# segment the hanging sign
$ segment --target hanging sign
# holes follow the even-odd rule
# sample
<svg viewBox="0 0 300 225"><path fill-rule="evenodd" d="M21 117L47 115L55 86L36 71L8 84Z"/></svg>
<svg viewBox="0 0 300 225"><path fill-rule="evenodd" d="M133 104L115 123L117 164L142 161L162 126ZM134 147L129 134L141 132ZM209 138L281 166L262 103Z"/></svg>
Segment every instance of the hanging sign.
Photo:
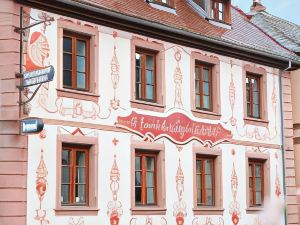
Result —
<svg viewBox="0 0 300 225"><path fill-rule="evenodd" d="M27 87L35 85L40 84L47 82L52 81L54 77L54 68L51 64L51 66L45 68L32 71L28 71L23 73L23 87Z"/></svg>
<svg viewBox="0 0 300 225"><path fill-rule="evenodd" d="M116 126L130 131L142 137L146 140L154 141L159 139L163 137L167 138L173 142L180 145L185 144L193 140L197 140L203 144L208 144L212 146L222 142L230 140L232 137L231 131L227 130L220 124L213 124L194 121L187 116L181 113L177 112L170 115L166 117L162 117L139 114L133 111L129 116L125 117L118 116Z"/></svg>
<svg viewBox="0 0 300 225"><path fill-rule="evenodd" d="M43 130L44 124L42 119L38 118L27 118L20 121L20 125L21 133L26 134L33 134L38 133Z"/></svg>

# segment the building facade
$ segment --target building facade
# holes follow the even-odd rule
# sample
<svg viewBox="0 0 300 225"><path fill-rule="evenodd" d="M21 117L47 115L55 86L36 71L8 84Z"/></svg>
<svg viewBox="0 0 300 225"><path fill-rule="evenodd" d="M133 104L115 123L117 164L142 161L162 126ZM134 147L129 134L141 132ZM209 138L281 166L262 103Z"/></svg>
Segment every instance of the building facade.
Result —
<svg viewBox="0 0 300 225"><path fill-rule="evenodd" d="M241 10L230 6L230 1L146 1L132 0L125 3L118 1L56 1L52 3L33 1L4 1L1 15L10 22L0 29L8 29L14 36L8 34L6 46L2 39L1 104L1 152L0 173L3 178L0 182L0 222L4 224L112 224L148 225L155 224L191 224L195 225L210 224L298 224L298 205L295 190L295 168L292 137L289 127L292 120L290 74L282 72L291 60L293 67L300 67L300 58L279 45L252 24ZM18 34L12 30L19 25L21 5L24 13L21 19L24 26L44 21L24 31L24 52L22 59L25 71L33 71L53 67L55 74L53 81L42 84L32 101L19 107L19 92L16 86L20 80L14 76L19 71L20 57ZM26 117L43 119L44 129L39 134L19 135L19 120ZM22 89L21 101L25 102L32 96L37 86Z"/></svg>
<svg viewBox="0 0 300 225"><path fill-rule="evenodd" d="M252 4L251 10L249 14L251 18L251 22L260 28L267 34L275 40L281 45L295 54L300 55L300 26L298 25L282 19L268 13L266 7L264 7L263 3L259 1L259 2ZM295 68L290 72L291 80L291 84L283 84L290 86L292 91L292 95L286 98L284 102L288 103L292 102L293 120L293 134L294 135L289 135L294 138L294 153L290 153L295 156L296 177L296 181L298 201L299 203L300 187L300 170L299 163L300 159L299 130L299 99L298 88L300 84L300 70ZM290 122L289 129L291 134L292 127ZM287 67L287 71L292 68Z"/></svg>

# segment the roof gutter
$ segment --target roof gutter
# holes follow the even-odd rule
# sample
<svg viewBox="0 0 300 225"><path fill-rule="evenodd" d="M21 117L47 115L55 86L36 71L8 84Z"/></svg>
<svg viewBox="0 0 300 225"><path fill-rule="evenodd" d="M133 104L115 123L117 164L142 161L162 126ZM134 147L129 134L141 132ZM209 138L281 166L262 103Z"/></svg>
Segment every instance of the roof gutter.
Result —
<svg viewBox="0 0 300 225"><path fill-rule="evenodd" d="M279 55L276 55L237 45L224 40L211 37L204 36L184 30L168 26L158 22L154 22L131 16L126 15L103 8L99 6L92 5L90 2L77 0L55 0L51 1L29 0L15 0L22 4L47 11L54 13L59 14L110 27L158 39L176 44L182 45L207 51L252 62L280 69L285 69L290 59ZM300 68L300 61L292 61L292 69L296 69Z"/></svg>

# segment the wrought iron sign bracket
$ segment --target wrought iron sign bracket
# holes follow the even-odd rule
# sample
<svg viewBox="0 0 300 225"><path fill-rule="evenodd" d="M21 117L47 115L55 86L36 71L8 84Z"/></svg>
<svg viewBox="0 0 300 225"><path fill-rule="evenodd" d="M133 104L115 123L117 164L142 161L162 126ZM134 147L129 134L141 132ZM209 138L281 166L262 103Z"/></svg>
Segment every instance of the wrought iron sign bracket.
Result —
<svg viewBox="0 0 300 225"><path fill-rule="evenodd" d="M43 83L48 82L52 80L54 75L54 70L52 66L49 67L45 69L42 69L44 73L41 73L41 71L32 71L37 73L35 75L35 80L29 74L28 78L29 81L25 86L24 78L24 74L28 72L23 72L23 49L24 51L23 40L24 32L28 29L41 24L54 21L54 17L45 18L44 20L37 20L30 17L32 19L37 21L27 26L23 26L24 14L23 7L20 7L20 26L15 28L14 31L20 34L20 53L19 62L20 60L19 68L19 72L15 74L15 78L20 79L20 83L16 86L19 90L19 99L18 103L20 107L19 112L20 117L22 115L21 110L21 105L25 105L31 101L35 96ZM27 100L23 102L22 99L22 91L23 91L25 87L33 86L34 85L39 85L35 90L30 98ZM48 79L44 78L48 76ZM50 73L51 75L48 74Z"/></svg>

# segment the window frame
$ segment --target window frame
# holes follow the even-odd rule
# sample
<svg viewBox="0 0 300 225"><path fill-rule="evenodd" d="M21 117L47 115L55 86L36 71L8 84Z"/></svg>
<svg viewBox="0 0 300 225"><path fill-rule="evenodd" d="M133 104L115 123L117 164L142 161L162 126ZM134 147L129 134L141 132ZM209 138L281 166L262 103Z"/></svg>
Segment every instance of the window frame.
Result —
<svg viewBox="0 0 300 225"><path fill-rule="evenodd" d="M264 204L263 200L264 200L270 197L270 168L270 157L269 153L253 152L246 152L245 155L245 159L246 175L245 180L246 178L246 213L248 214L252 214L263 213L264 208ZM260 206L251 206L250 201L249 179L249 161L254 161L263 163L263 170L264 174L263 175L264 179L263 184L263 192L262 205Z"/></svg>
<svg viewBox="0 0 300 225"><path fill-rule="evenodd" d="M212 78L212 67L214 67L210 64L204 63L198 60L196 60L195 63L195 70L197 66L198 68L198 72L199 72L198 76L198 80L195 71L195 84L197 80L200 83L199 84L199 93L196 93L196 87L195 90L195 99L197 99L196 96L199 95L200 99L200 107L197 107L197 100L195 101L195 105L196 109L211 112L213 112L214 109L213 104L213 93L212 89L213 85ZM204 99L203 101L204 96L203 85L206 81L203 80L203 71L205 68L209 70L209 98L210 108L204 108ZM202 93L201 91L202 89Z"/></svg>
<svg viewBox="0 0 300 225"><path fill-rule="evenodd" d="M249 160L248 158L248 165L249 167L251 163L252 185L252 191L250 191L250 186L249 189L249 198L251 194L252 196L253 201L252 205L250 201L249 206L252 207L260 207L263 205L264 199L264 161L250 158ZM255 167L258 163L261 166L260 173L262 181L261 184L261 200L262 204L261 205L257 204L256 199L256 180L257 178L255 174ZM250 176L248 176L248 179L250 179ZM250 182L249 183L250 185Z"/></svg>
<svg viewBox="0 0 300 225"><path fill-rule="evenodd" d="M224 212L223 203L222 172L222 150L216 147L210 148L212 147L204 147L195 142L193 145L193 207L193 211L194 215L223 215ZM214 205L212 206L202 205L198 205L197 200L197 196L196 167L196 161L198 157L213 159L214 161L214 191L213 196L214 194Z"/></svg>
<svg viewBox="0 0 300 225"><path fill-rule="evenodd" d="M92 39L88 36L83 35L72 31L64 30L63 36L63 40L65 37L71 39L72 46L70 47L72 48L71 52L71 59L72 63L71 74L72 86L65 86L63 81L63 88L65 89L69 89L79 91L90 92L90 39ZM86 42L85 59L86 57L85 64L86 77L85 80L85 88L78 88L77 85L77 59L76 61L77 53L77 40L80 40ZM63 54L67 53L64 50L64 46L63 48ZM63 76L64 74L64 68L63 70ZM70 54L68 51L67 54Z"/></svg>
<svg viewBox="0 0 300 225"><path fill-rule="evenodd" d="M166 200L165 179L165 147L163 143L159 142L155 143L151 143L134 139L132 137L131 144L131 202L131 215L166 215ZM157 158L156 163L156 205L140 205L136 204L135 199L135 160L136 152L145 152L149 154L156 154Z"/></svg>
<svg viewBox="0 0 300 225"><path fill-rule="evenodd" d="M56 206L54 210L56 215L76 215L80 214L85 215L97 215L99 210L98 207L98 153L99 155L98 146L98 137L92 137L80 136L80 137L67 134L57 134L56 138L57 138L56 163ZM67 205L61 203L61 167L62 157L63 145L76 146L81 145L89 147L88 154L89 152L89 160L88 171L89 177L87 178L89 183L87 203L86 205Z"/></svg>
<svg viewBox="0 0 300 225"><path fill-rule="evenodd" d="M165 0L168 2L165 3L161 0L150 0L151 3L155 3L158 4L171 8L175 8L175 5L174 0Z"/></svg>
<svg viewBox="0 0 300 225"><path fill-rule="evenodd" d="M158 54L158 52L147 49L142 49L144 48L137 47L135 53L138 54L142 55L142 60L140 70L141 68L141 82L140 82L142 87L141 88L141 97L138 97L137 95L137 91L135 91L136 94L135 99L142 101L154 103L158 102L157 101L157 77L157 73L156 58ZM147 87L146 78L146 69L147 71L146 64L146 60L145 58L150 55L151 56L153 56L154 62L153 60L154 65L153 69L154 73L154 85L153 96L153 100L150 100L146 99L146 85ZM135 84L136 86L138 82L137 82L135 78ZM135 66L135 73L137 69L137 66Z"/></svg>
<svg viewBox="0 0 300 225"><path fill-rule="evenodd" d="M58 97L64 97L84 100L89 101L98 102L99 98L99 89L98 91L99 83L99 59L99 32L98 27L91 26L88 24L83 24L85 23L78 24L75 19L65 18L62 17L57 20L57 77L57 87L56 89ZM64 32L69 32L91 38L90 39L89 57L90 61L88 71L89 69L89 79L88 84L89 90L87 91L65 88L64 89L63 82L63 40Z"/></svg>
<svg viewBox="0 0 300 225"><path fill-rule="evenodd" d="M70 180L69 184L70 186L69 191L69 195L70 203L66 203L61 202L61 205L66 206L86 206L89 204L88 200L89 200L88 196L89 184L89 146L87 145L69 144L63 143L62 149L62 153L65 149L66 150L71 152L71 164L69 165L70 169ZM75 184L76 176L76 153L80 151L85 153L86 154L85 165L86 169L85 174L86 177L85 182L86 187L85 188L85 196L86 202L84 203L76 203L74 199L75 198L74 193L75 195L75 188L76 182ZM61 165L61 169L66 165ZM63 185L61 181L61 186Z"/></svg>
<svg viewBox="0 0 300 225"><path fill-rule="evenodd" d="M201 199L204 199L204 204L202 204L202 205L198 203L198 191L197 193L197 206L200 207L214 207L215 205L215 183L215 157L210 155L206 155L198 154L196 156L196 164L197 166L197 161L201 160L202 162L206 160L211 160L212 162L211 172L212 182L212 196L213 200L212 201L212 205L209 205L205 204L206 198L206 191L205 184L206 186L205 177L206 173L204 163L202 163L202 171L205 171L201 173L203 174L198 174L196 169L196 174L195 172L196 177L198 176L196 175L201 175L201 189L204 190L202 194ZM197 192L199 188L198 186L197 188L197 182L196 183L196 190ZM197 177L196 179L197 181Z"/></svg>
<svg viewBox="0 0 300 225"><path fill-rule="evenodd" d="M267 127L269 122L268 119L268 110L267 101L268 97L267 93L267 72L264 68L260 67L258 67L248 64L244 64L243 67L243 93L244 123L247 124L251 125ZM247 112L247 97L246 80L247 74L254 74L258 76L260 76L260 108L261 118L248 117ZM264 97L261 96L266 96Z"/></svg>
<svg viewBox="0 0 300 225"><path fill-rule="evenodd" d="M131 98L130 102L132 108L136 108L144 110L148 110L158 112L165 112L165 92L166 94L165 85L165 56L164 45L155 41L147 40L143 40L145 39L135 36L131 37ZM147 50L153 52L157 52L155 63L156 65L156 102L145 101L136 99L136 62L136 58L135 54L137 49L139 48Z"/></svg>
<svg viewBox="0 0 300 225"><path fill-rule="evenodd" d="M135 157L140 156L138 157L142 157L142 161L141 174L142 174L141 178L142 182L141 187L141 204L137 204L136 200L135 203L138 206L153 206L157 205L157 154L159 153L151 153L151 151L136 149L135 152ZM154 162L154 203L152 204L147 204L147 196L147 190L146 192L147 187L145 183L147 170L145 168L145 157L153 157L155 161ZM135 170L135 174L137 172L136 168Z"/></svg>
<svg viewBox="0 0 300 225"><path fill-rule="evenodd" d="M220 89L220 61L218 57L214 56L208 56L201 53L193 51L190 58L190 86L191 94L190 92L191 100L191 109L193 116L197 117L214 120L220 120L221 116L221 112ZM196 108L196 100L195 73L195 69L196 61L205 65L211 66L211 90L211 95L212 111L203 110Z"/></svg>
<svg viewBox="0 0 300 225"><path fill-rule="evenodd" d="M251 102L248 102L248 98L246 103L247 105L247 117L253 118L256 119L261 119L262 115L261 110L261 98L262 100L261 93L261 75L251 73L247 72L246 75L246 80L247 81L247 78L250 85L249 89L250 101ZM258 90L259 95L258 104L258 117L254 116L254 111L253 107L254 103L254 96L253 96L255 91L253 89L253 83L248 80L251 80L253 79L257 80ZM248 93L247 82L246 81L246 83L246 97ZM248 112L248 104L250 104L250 112Z"/></svg>
<svg viewBox="0 0 300 225"><path fill-rule="evenodd" d="M210 16L212 20L228 24L232 23L231 22L231 0L211 0L210 3ZM214 3L222 4L223 6L222 19L219 19L219 13L217 18L215 18L215 14L220 12L219 9L214 8Z"/></svg>

